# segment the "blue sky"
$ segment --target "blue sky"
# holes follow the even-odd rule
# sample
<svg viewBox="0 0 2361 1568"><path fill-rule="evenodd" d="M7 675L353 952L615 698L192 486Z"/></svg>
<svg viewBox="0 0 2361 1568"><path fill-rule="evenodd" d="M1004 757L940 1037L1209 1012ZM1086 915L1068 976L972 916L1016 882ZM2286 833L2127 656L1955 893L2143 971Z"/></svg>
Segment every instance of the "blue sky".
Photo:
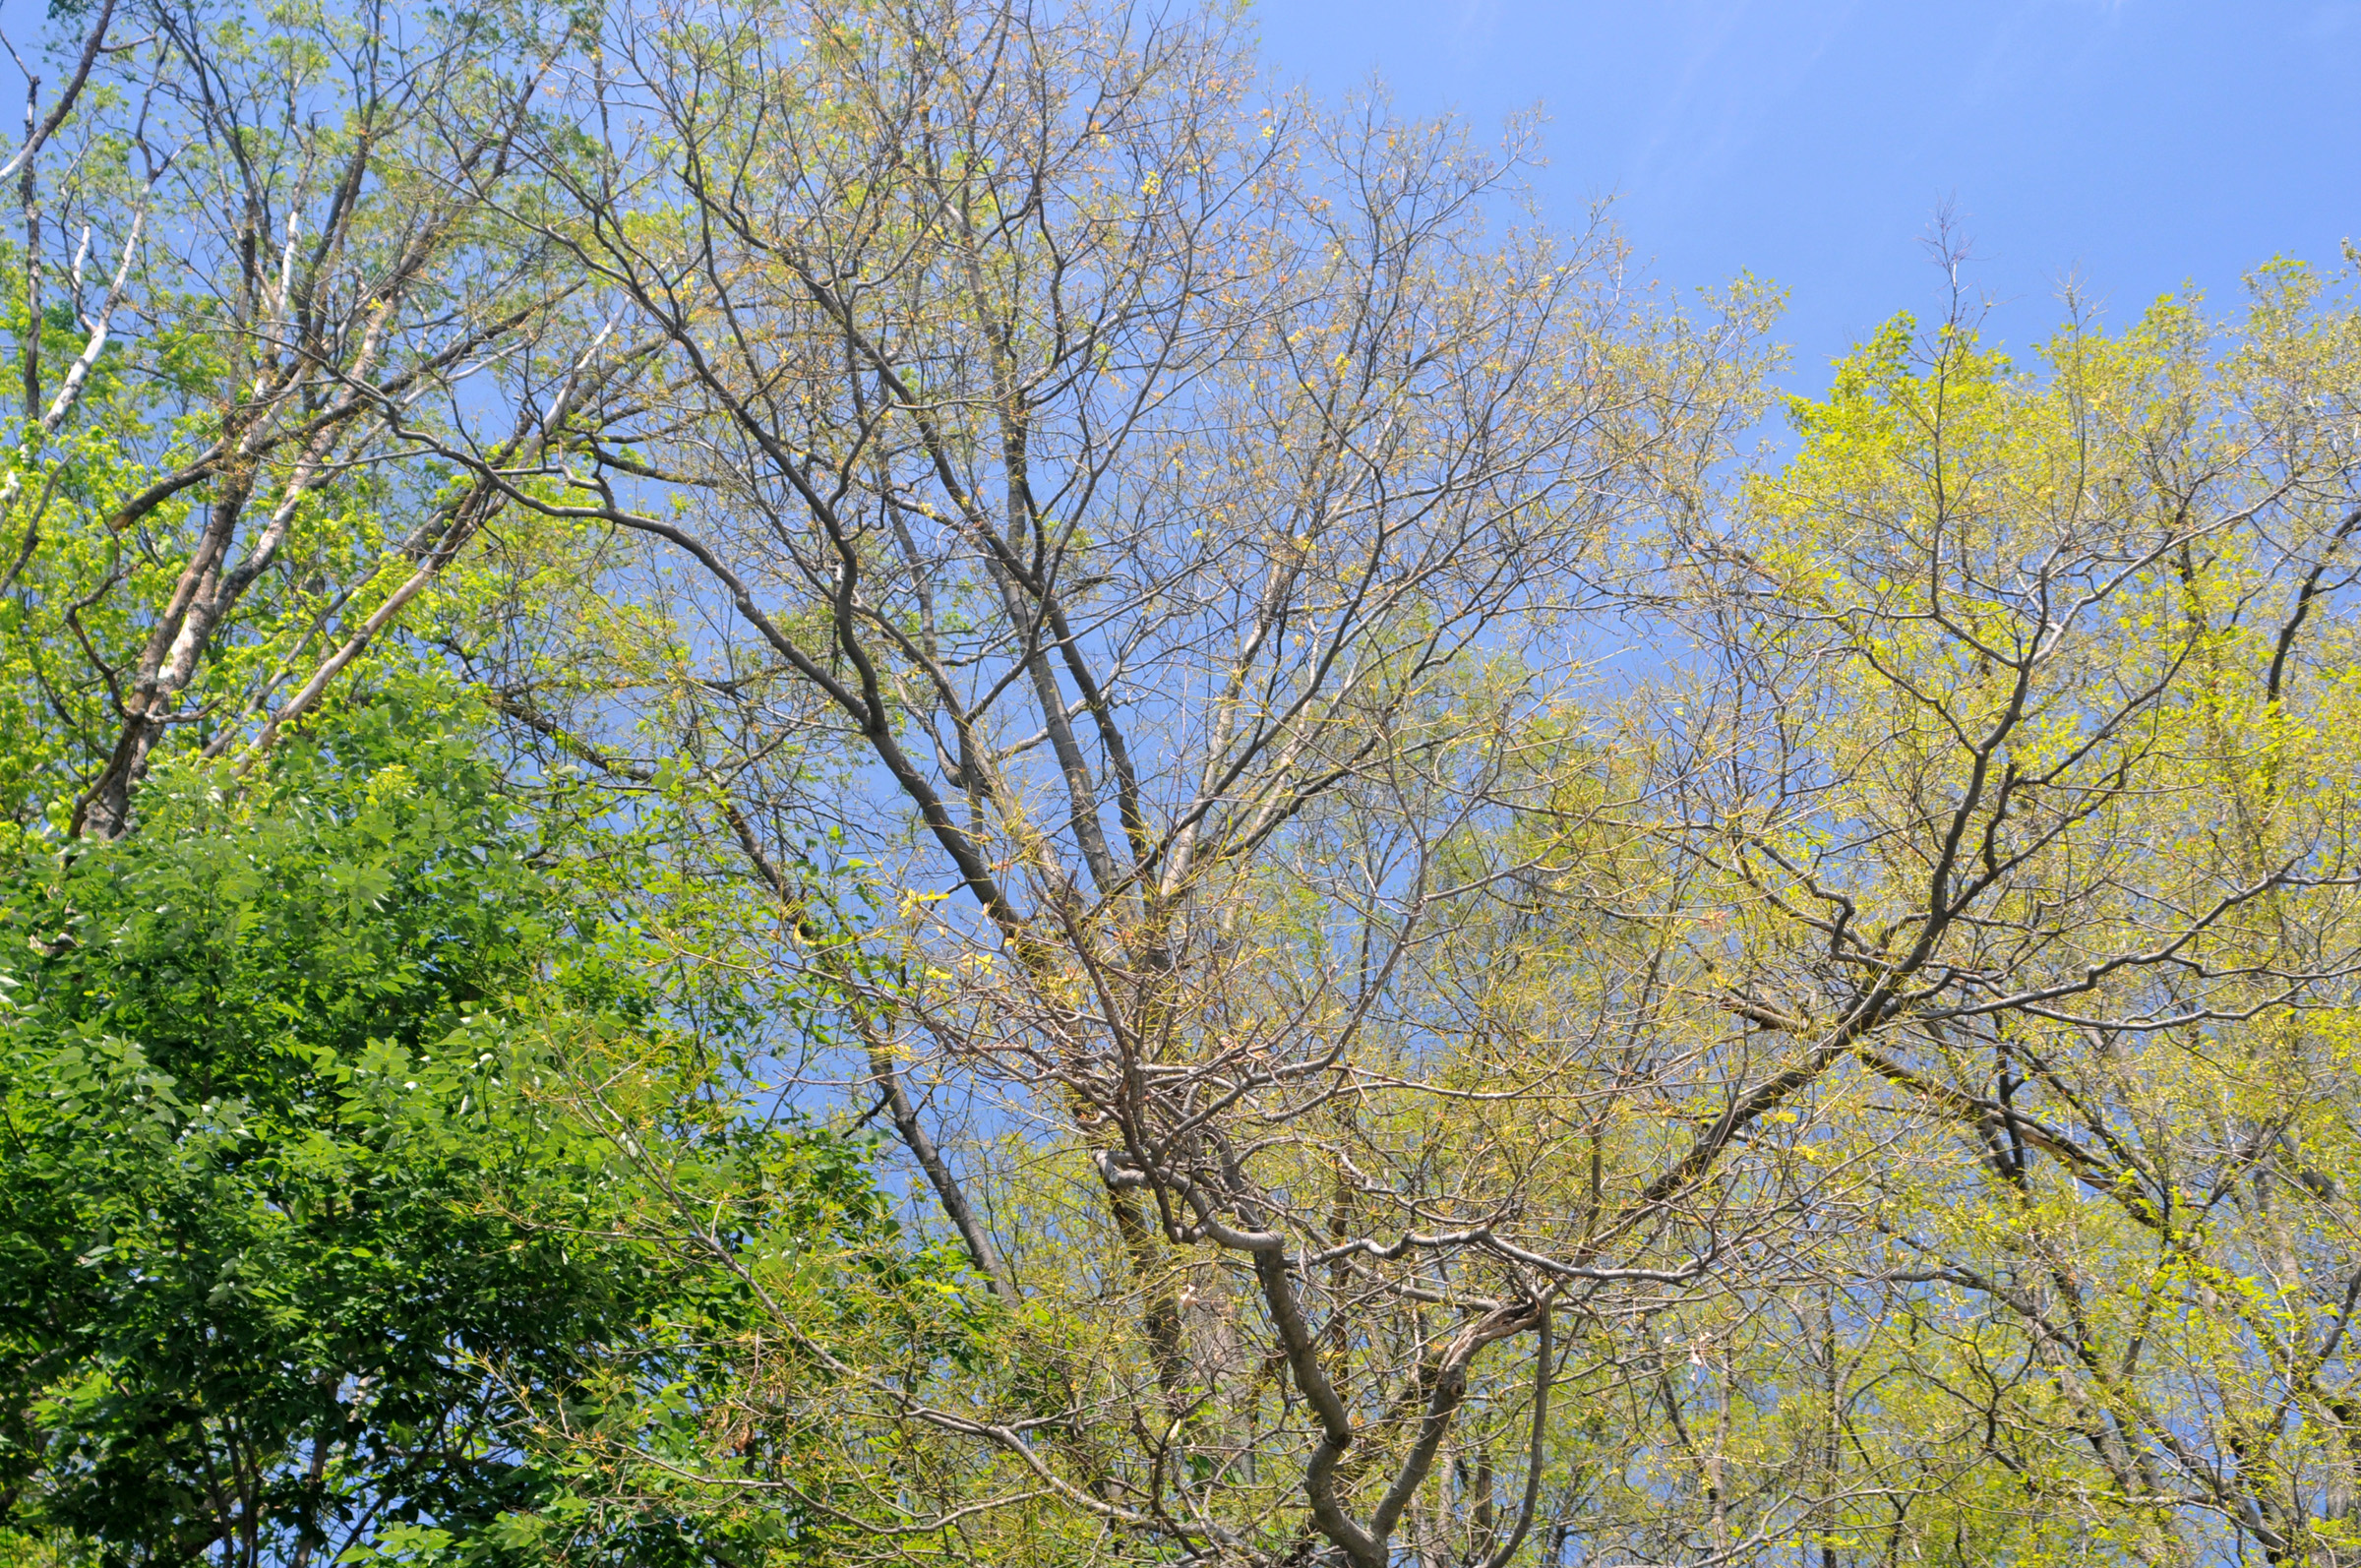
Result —
<svg viewBox="0 0 2361 1568"><path fill-rule="evenodd" d="M2118 321L2192 281L2221 308L2236 304L2241 273L2276 253L2333 266L2345 236L2361 240L2361 3L2300 0L1258 0L1253 12L1276 73L1331 96L1383 77L1404 111L1458 110L1490 135L1510 111L1538 105L1546 114L1549 164L1536 179L1545 214L1571 224L1595 197L1614 194L1621 228L1658 276L1685 288L1750 271L1790 291L1783 335L1796 351L1785 384L1803 392L1825 385L1827 360L1898 309L1939 312L1946 291L1920 240L1948 199L1974 244L1971 278L1997 302L1987 330L2015 348L2055 323L2059 282L2071 273Z"/></svg>

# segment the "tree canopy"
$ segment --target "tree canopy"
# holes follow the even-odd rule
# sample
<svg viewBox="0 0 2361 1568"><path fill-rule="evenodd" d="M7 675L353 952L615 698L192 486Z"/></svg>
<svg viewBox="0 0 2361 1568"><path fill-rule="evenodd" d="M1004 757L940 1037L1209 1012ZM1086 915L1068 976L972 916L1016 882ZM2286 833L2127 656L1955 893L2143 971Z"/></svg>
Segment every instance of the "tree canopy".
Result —
<svg viewBox="0 0 2361 1568"><path fill-rule="evenodd" d="M2069 297L2053 336L2008 353L1956 267L1944 319L1892 318L1812 397L1779 394L1774 287L1672 296L1637 273L1604 210L1569 233L1525 201L1536 139L1273 90L1233 9L949 0L330 10L182 0L58 6L0 255L12 416L0 489L0 1559L11 1563L1218 1564L2361 1564L2359 1034L2361 310L2353 271L2271 260L2234 304L2174 295L2117 322Z"/></svg>

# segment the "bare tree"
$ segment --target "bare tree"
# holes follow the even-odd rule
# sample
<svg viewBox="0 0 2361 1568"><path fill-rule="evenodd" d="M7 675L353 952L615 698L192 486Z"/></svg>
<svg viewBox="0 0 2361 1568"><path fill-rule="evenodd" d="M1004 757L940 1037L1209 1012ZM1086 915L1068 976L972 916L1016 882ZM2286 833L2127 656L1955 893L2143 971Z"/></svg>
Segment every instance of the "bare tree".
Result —
<svg viewBox="0 0 2361 1568"><path fill-rule="evenodd" d="M510 710L579 757L638 777L686 761L756 873L795 909L815 962L862 988L881 957L905 977L855 1009L868 1086L994 1293L1099 1325L982 1408L872 1385L895 1419L973 1439L1078 1517L1220 1557L1389 1562L1407 1538L1426 1556L1507 1560L1535 1519L1561 1348L1574 1333L1609 1332L1788 1223L1793 1173L1735 1155L1749 1113L1697 1140L1682 1130L1723 1091L1725 1012L1689 988L1673 922L1613 908L1679 897L1615 818L1650 788L1572 704L1617 534L1696 500L1749 403L1750 298L1701 327L1650 305L1604 226L1568 241L1512 221L1519 130L1503 161L1371 102L1339 117L1253 93L1239 40L1216 18L942 4L834 18L786 6L617 16L573 84L572 132L536 150L572 211L542 224L633 327L665 342L572 455L563 497L511 485L512 501L638 533L698 576L662 579L692 629L569 716L561 690L512 683ZM1588 875L1598 923L1553 1007L1487 971L1541 888ZM875 866L889 930L848 933L800 873L800 828L831 814ZM634 760L611 702L635 682L670 756ZM969 1146L948 1142L923 1101L940 1083L970 1105Z"/></svg>

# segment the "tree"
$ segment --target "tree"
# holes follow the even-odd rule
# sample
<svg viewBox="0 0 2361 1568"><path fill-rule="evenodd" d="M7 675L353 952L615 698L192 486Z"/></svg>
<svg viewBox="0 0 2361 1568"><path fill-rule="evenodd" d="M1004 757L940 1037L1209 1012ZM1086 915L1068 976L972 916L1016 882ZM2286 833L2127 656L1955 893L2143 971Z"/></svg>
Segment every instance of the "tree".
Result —
<svg viewBox="0 0 2361 1568"><path fill-rule="evenodd" d="M538 233L570 251L617 315L662 342L572 454L563 492L512 485L511 501L650 540L650 594L681 629L583 686L496 672L512 713L566 754L633 777L686 764L825 971L871 991L856 1069L995 1292L1050 1324L989 1404L876 1385L875 1419L972 1440L999 1474L1148 1551L1385 1563L1405 1531L1425 1550L1511 1554L1531 1524L1540 1460L1501 1510L1430 1501L1445 1454L1534 1449L1556 1369L1553 1313L1612 1320L1620 1295L1670 1290L1777 1221L1780 1196L1689 1203L1711 1167L1658 1130L1619 1150L1614 1193L1525 1167L1515 1142L1560 1115L1604 1146L1715 1083L1710 1051L1612 1065L1623 1029L1698 1027L1674 992L1597 985L1534 1031L1489 1014L1462 913L1567 845L1615 869L1614 789L1565 679L1585 610L1607 602L1617 531L1690 503L1748 407L1752 295L1701 326L1653 308L1624 277L1612 234L1495 230L1523 141L1496 165L1450 129L1252 97L1238 38L1219 18L941 4L825 16L790 5L613 18L534 164L563 196ZM828 773L880 918L833 919L854 898L805 862L810 781ZM966 1098L986 1143L946 1153L913 1079ZM1501 1126L1474 1079L1523 1049L1544 1053ZM1537 813L1558 824L1514 852L1486 847L1492 829ZM1611 1130L1593 1112L1604 1081L1630 1109ZM1605 933L1618 962L1664 938Z"/></svg>
<svg viewBox="0 0 2361 1568"><path fill-rule="evenodd" d="M2179 1561L2353 1561L2352 1227L2350 1029L2356 947L2350 549L2361 521L2351 435L2361 343L2349 283L2281 263L2260 272L2244 319L2220 324L2169 298L2115 334L2081 317L2040 348L2041 373L2023 373L1977 339L1966 309L1924 337L1904 317L1842 365L1829 397L1793 405L1801 451L1695 559L1709 564L1697 603L1716 674L1695 684L1674 848L1724 877L1732 935L1707 948L1723 995L1758 1030L1752 1115L1782 1106L1817 1124L1816 1158L1863 1170L1853 1236L1819 1252L1821 1353L1714 1378L1722 1398L1753 1407L1749 1512L1768 1523L1783 1505L1866 1558ZM1808 1368L1822 1389L1821 1416L1797 1424L1787 1391ZM1758 1330L1737 1366L1774 1351ZM1696 1536L1641 1548L1708 1550Z"/></svg>
<svg viewBox="0 0 2361 1568"><path fill-rule="evenodd" d="M429 690L347 716L224 801L219 771L172 766L143 793L141 833L57 863L19 859L6 879L5 1066L0 1068L0 1526L85 1546L103 1562L735 1562L800 1560L834 1529L826 1468L779 1413L828 1374L785 1344L749 1365L744 1343L775 1310L793 1311L808 1333L857 1333L879 1360L912 1344L954 1349L970 1331L939 1262L905 1245L857 1140L761 1114L732 1089L727 1016L662 990L632 934L532 864L544 853L477 754L463 695L455 724ZM636 1083L649 1112L621 1126L572 1116L571 1075L601 1071ZM675 1249L646 1222L686 1198L708 1218L708 1246ZM748 1417L750 1375L768 1424Z"/></svg>
<svg viewBox="0 0 2361 1568"><path fill-rule="evenodd" d="M480 7L439 17L381 6L261 14L243 6L102 0L72 46L64 90L46 101L32 79L28 140L11 158L24 232L5 257L8 307L0 322L23 408L0 479L0 608L9 742L0 756L0 807L14 829L108 837L125 830L131 794L159 749L241 755L295 718L497 519L498 492L423 455L431 441L525 458L596 372L566 335L567 282L549 271L547 253L487 222L487 196L515 184L515 147L553 36L527 8Z"/></svg>

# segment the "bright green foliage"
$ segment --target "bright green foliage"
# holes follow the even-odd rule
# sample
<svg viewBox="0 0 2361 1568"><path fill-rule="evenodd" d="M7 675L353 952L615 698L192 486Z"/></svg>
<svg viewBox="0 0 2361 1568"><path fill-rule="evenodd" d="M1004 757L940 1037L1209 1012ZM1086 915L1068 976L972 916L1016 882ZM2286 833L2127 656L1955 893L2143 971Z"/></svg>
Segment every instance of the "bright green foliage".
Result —
<svg viewBox="0 0 2361 1568"><path fill-rule="evenodd" d="M0 1068L0 1493L10 1525L84 1539L107 1562L175 1562L225 1549L224 1561L753 1561L813 1535L813 1514L772 1497L749 1513L705 1481L767 1482L806 1468L731 1404L750 1393L734 1354L760 1301L789 1301L814 1324L864 1321L906 1340L934 1332L898 1302L956 1303L905 1250L858 1144L791 1121L761 1121L727 1089L710 1045L675 1028L623 933L601 927L529 860L532 845L470 746L430 704L382 703L326 742L289 753L265 786L226 796L206 773L169 771L143 796L144 831L70 860L18 863L5 881L5 1066ZM594 1061L636 1077L650 1119L601 1128L570 1112L569 1073ZM796 1395L812 1364L780 1346L763 1373L766 1410ZM704 1214L707 1247L665 1245L677 1200ZM658 1146L667 1192L645 1179Z"/></svg>
<svg viewBox="0 0 2361 1568"><path fill-rule="evenodd" d="M2080 322L2014 366L1957 322L1923 336L1905 318L1841 365L1828 398L1794 405L1800 452L1753 487L1742 588L1751 614L1725 689L1728 752L1759 771L1712 810L1743 881L1728 894L1755 954L1737 974L1803 1045L1844 1037L1829 1023L1889 975L1908 980L1818 1082L1812 1158L1845 1177L1820 1191L1824 1214L1858 1216L1813 1241L1813 1270L1830 1288L1747 1290L1700 1328L1716 1344L1698 1403L1721 1407L1723 1476L1746 1475L1767 1527L1782 1496L1819 1494L1800 1523L1851 1562L2353 1562L2361 1552L2361 1365L2353 1360L2360 1109L2353 1069L2355 736L2361 734L2350 592L2361 508L2351 438L2361 399L2361 316L2345 279L2281 263L2259 273L2243 320L2167 298L2116 332Z"/></svg>
<svg viewBox="0 0 2361 1568"><path fill-rule="evenodd" d="M567 307L575 285L491 210L531 208L505 153L532 95L532 65L569 24L529 3L432 8L292 7L132 0L100 8L58 7L65 95L40 102L57 134L20 158L23 222L0 255L0 835L114 836L128 825L129 797L155 756L246 754L347 680L350 664L479 565L507 493L457 452L524 463L568 417L546 386L568 376L576 392L601 382ZM520 381L488 387L487 363Z"/></svg>

